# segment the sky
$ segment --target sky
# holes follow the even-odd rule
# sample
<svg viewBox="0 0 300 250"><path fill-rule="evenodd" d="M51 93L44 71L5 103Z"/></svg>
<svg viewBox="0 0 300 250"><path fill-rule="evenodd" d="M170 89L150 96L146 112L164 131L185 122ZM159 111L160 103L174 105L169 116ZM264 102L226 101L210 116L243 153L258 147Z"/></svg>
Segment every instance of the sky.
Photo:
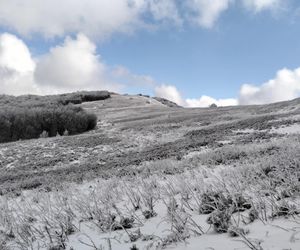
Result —
<svg viewBox="0 0 300 250"><path fill-rule="evenodd" d="M206 107L214 103L221 106L261 104L293 99L300 96L300 1L294 0L135 0L0 0L0 94L20 95L25 94L54 94L84 90L106 90L122 93L136 94L141 93L166 98L186 107Z"/></svg>

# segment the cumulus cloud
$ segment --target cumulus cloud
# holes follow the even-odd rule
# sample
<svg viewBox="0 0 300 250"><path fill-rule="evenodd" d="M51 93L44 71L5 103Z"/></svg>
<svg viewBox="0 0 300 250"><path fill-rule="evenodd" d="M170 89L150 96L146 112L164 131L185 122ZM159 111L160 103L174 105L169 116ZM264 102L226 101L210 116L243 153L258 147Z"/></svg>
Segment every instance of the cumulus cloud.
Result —
<svg viewBox="0 0 300 250"><path fill-rule="evenodd" d="M38 33L46 37L64 36L68 34L80 33L81 32L93 38L102 39L107 37L115 33L131 33L138 29L154 25L158 26L162 22L167 22L178 25L191 21L196 22L200 27L212 28L222 13L238 2L242 2L245 7L255 12L271 9L279 7L285 0L244 0L240 1L236 0L187 0L183 2L175 0L63 0L28 0L24 1L16 0L10 0L8 1L0 1L0 13L1 27L7 27L17 32L22 35L30 36Z"/></svg>
<svg viewBox="0 0 300 250"><path fill-rule="evenodd" d="M13 35L6 33L0 35L0 89L2 93L21 95L24 91L28 91L34 93L38 92L38 88L34 82L33 75L34 70L35 72L36 65L27 47L24 42Z"/></svg>
<svg viewBox="0 0 300 250"><path fill-rule="evenodd" d="M153 87L155 82L150 76L134 74L124 67L120 66L114 67L105 64L101 58L96 52L96 45L83 34L78 34L75 38L67 37L63 43L52 48L44 55L34 59L25 43L14 35L5 33L0 36L0 77L1 81L0 88L0 93L17 95L24 94L51 94L83 90L96 90L103 89L118 92L129 86L144 86Z"/></svg>
<svg viewBox="0 0 300 250"><path fill-rule="evenodd" d="M259 86L252 85L250 84L246 84L242 85L240 92L239 99L239 104L243 105L252 104L262 104L276 102L293 99L299 96L300 92L300 68L294 69L296 70L283 69L277 72L277 74L275 78Z"/></svg>
<svg viewBox="0 0 300 250"><path fill-rule="evenodd" d="M62 45L50 49L49 53L38 59L34 77L42 89L54 89L58 92L71 91L85 89L89 90L94 89L106 88L115 90L118 87L108 79L106 75L108 70L105 64L101 62L99 55L96 54L96 47L84 34L78 34L76 38L67 37Z"/></svg>

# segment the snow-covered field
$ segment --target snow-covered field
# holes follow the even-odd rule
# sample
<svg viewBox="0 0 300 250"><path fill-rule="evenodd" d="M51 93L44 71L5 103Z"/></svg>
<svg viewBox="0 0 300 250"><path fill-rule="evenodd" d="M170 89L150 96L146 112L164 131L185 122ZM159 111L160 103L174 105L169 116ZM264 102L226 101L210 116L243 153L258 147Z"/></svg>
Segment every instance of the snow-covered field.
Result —
<svg viewBox="0 0 300 250"><path fill-rule="evenodd" d="M210 250L252 249L257 250L300 250L300 159L299 110L294 101L290 112L289 103L268 106L186 110L179 108L167 108L156 102L150 103L146 97L118 96L107 101L84 104L85 108L95 110L99 118L98 129L82 135L67 137L48 138L10 143L0 145L0 249L87 250L165 249Z"/></svg>
<svg viewBox="0 0 300 250"><path fill-rule="evenodd" d="M223 151L224 164L217 166L213 164L202 165L200 161L213 163L219 152L203 149L203 154L191 154L181 161L169 160L149 162L140 168L140 175L106 179L98 179L80 184L64 184L62 189L55 191L24 191L16 195L1 196L0 219L3 247L10 249L138 249L213 249L217 250L232 249L300 249L300 200L298 196L299 184L299 169L293 169L299 165L298 151L300 144L298 140L290 138L261 145L257 144L248 149L241 149L236 153L248 152L247 160L236 167L226 163L232 156L233 148ZM175 174L165 174L166 170L175 169L183 165L190 165L183 172ZM289 166L284 166L281 170L272 166L276 164L281 165L289 161L293 157L295 162ZM278 155L269 156L263 153L274 148L279 148ZM268 166L262 164L267 158L271 161ZM261 155L261 160L253 162L257 155ZM152 169L152 172L143 171L143 168ZM284 154L287 159L281 159Z"/></svg>

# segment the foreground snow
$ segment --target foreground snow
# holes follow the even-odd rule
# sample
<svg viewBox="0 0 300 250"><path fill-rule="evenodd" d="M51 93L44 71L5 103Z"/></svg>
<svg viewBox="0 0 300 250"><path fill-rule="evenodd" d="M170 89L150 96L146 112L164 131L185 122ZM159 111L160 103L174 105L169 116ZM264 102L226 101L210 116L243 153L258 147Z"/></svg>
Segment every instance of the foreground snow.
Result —
<svg viewBox="0 0 300 250"><path fill-rule="evenodd" d="M273 196L261 197L254 182L252 187L247 189L243 184L241 170L227 166L212 168L202 166L201 169L191 169L175 175L169 175L156 174L149 176L127 177L107 180L99 179L92 182L80 184L69 184L62 190L49 192L25 191L18 197L2 197L0 202L2 242L6 242L4 249L67 249L83 250L94 249L111 249L115 250L134 249L216 250L249 249L281 250L285 249L300 250L300 219L296 213L283 216L272 216L272 212L281 202L285 202L299 208L299 200L295 198L288 198L284 201L275 201ZM212 225L208 225L207 220L210 214L201 214L199 210L203 204L202 195L211 192L224 192L233 197L239 193L251 201L252 208L257 207L258 216L254 222L250 221L249 213L250 209L234 212L231 218L230 227L244 229L240 234L234 237L228 233L217 233ZM122 218L132 219L132 223L125 224L121 222ZM144 212L153 210L153 216L146 217ZM109 222L112 215L116 218Z"/></svg>

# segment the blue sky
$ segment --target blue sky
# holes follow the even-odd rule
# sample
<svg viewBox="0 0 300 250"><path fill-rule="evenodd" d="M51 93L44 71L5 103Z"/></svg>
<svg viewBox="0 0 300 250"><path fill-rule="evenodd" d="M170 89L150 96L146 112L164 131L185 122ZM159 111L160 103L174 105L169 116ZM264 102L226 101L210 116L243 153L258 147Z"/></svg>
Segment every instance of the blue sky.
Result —
<svg viewBox="0 0 300 250"><path fill-rule="evenodd" d="M59 92L71 90L107 88L124 93L142 93L166 97L185 106L207 106L213 101L220 105L255 104L272 102L295 98L300 94L300 76L298 68L300 64L300 19L299 2L295 0L211 0L187 0L188 6L176 0L161 0L166 3L160 6L155 0L130 0L137 3L135 9L129 9L119 0L100 0L82 13L80 3L74 2L74 10L68 4L69 0L61 6L71 13L71 20L65 20L62 14L54 12L56 7L49 2L49 13L35 5L35 1L29 1L28 5L32 10L24 9L16 4L10 4L18 0L12 0L0 4L0 34L9 34L10 38L2 37L2 50L13 50L10 45L15 38L29 50L29 56L20 51L20 57L27 58L24 63L32 62L34 66L28 69L28 75L21 77L20 81L26 79L27 86L22 86L16 77L2 76L4 84L0 92L12 94L22 94L28 92ZM93 18L93 8L105 9L108 18ZM7 58L1 62L1 38L0 40L0 67L16 71ZM11 18L2 8L18 13L21 17ZM84 66L73 60L80 61L82 57L87 59ZM87 25L83 25L78 21L79 17L84 19ZM61 73L62 67L73 74ZM79 54L77 49L83 46L86 49ZM109 6L109 2L113 5L121 8Z"/></svg>
<svg viewBox="0 0 300 250"><path fill-rule="evenodd" d="M183 30L166 29L155 32L141 32L133 36L114 37L110 41L99 46L99 52L109 64L120 64L125 65L131 70L140 74L151 74L158 82L172 83L182 90L186 96L195 98L202 94L210 95L220 98L236 96L242 83L262 83L273 77L278 70L285 67L293 69L299 66L300 44L300 27L298 22L294 22L283 16L272 18L271 13L260 13L255 15L239 9L234 9L222 17L214 29L200 29L196 27L187 27Z"/></svg>

